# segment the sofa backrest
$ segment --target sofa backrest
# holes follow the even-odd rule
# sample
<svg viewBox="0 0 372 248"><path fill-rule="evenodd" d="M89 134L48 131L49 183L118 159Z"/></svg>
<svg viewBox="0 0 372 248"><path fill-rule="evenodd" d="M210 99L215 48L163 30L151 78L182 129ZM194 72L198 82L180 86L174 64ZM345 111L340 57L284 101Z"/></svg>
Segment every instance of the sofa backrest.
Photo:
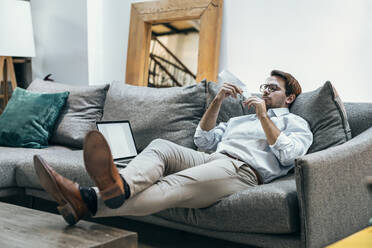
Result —
<svg viewBox="0 0 372 248"><path fill-rule="evenodd" d="M220 86L215 82L204 82L191 86L160 89L132 86L121 83L115 82L111 84L104 106L104 113L103 120L111 120L128 119L131 121L137 143L137 147L140 151L150 143L153 139L160 138L167 139L181 145L192 148L196 148L193 142L193 137L196 127L205 111L219 90ZM345 107L351 130L352 137L354 137L372 126L372 103L363 103L345 102ZM242 99L236 99L229 97L223 103L218 117L217 122L225 122L233 117L255 113L254 108L248 109L242 105ZM69 129L73 135L79 130L79 120L75 120L76 113L72 115L72 119L67 121ZM101 119L102 113L96 119L92 119L90 126L85 129L83 133L79 136L81 141L87 131L95 128L95 121ZM80 92L81 98L88 99L92 99L91 91L82 88ZM44 88L50 88L57 91L57 83L48 83L48 85L41 84L40 89L43 93ZM70 99L71 108L82 107L81 100L73 103ZM70 97L77 88L72 86L64 85L65 89L71 91ZM102 110L102 106L106 94L102 94L102 103L93 103ZM102 88L102 92L106 92L107 87L103 85L100 89ZM29 89L36 90L36 83ZM88 89L95 90L94 86ZM68 137L71 142L75 140ZM83 118L87 119L85 113ZM73 146L66 143L67 146Z"/></svg>
<svg viewBox="0 0 372 248"><path fill-rule="evenodd" d="M372 126L372 103L352 103L344 103L347 117L351 131L351 137L354 137ZM223 103L216 123L223 122L227 122L232 117L255 113L254 108L248 109L242 105L242 100L239 98L235 99L229 96ZM214 97L218 92L221 85L212 82L208 82L207 87L207 108L212 101ZM329 83L324 86L312 92L304 93L311 96L302 101L304 107L305 106L312 106L309 102L320 97L325 97L323 96L318 96L319 90L331 88L329 87L324 87L331 83ZM325 141L330 144L321 144L324 140L318 140L318 151L334 145L341 144L347 140L335 142L332 139L335 134L333 133L330 138ZM311 111L320 111L318 110L310 110L308 114L304 113L302 115L308 116L313 121ZM335 96L330 94L329 96L330 100ZM315 132L319 131L319 128L315 128ZM344 130L337 130L342 134ZM322 125L327 122L323 122L318 125ZM335 131L331 129L325 131ZM340 123L339 128L343 127ZM324 114L329 114L329 112L325 112ZM253 94L259 96L261 94ZM290 109L291 113L294 109ZM308 152L315 152L313 150ZM296 114L300 115L302 114L296 113ZM318 139L320 137L314 137Z"/></svg>
<svg viewBox="0 0 372 248"><path fill-rule="evenodd" d="M159 138L163 138L184 146L191 148L196 148L193 142L193 137L196 127L205 111L219 90L220 86L213 82L204 82L191 86L160 89L132 86L117 82L112 83L105 102L103 120L109 120L130 119L137 143L137 147L139 151L143 150L153 139ZM348 102L344 104L351 129L352 137L354 137L372 126L372 103L356 103ZM229 97L223 103L216 123L228 121L232 117L256 113L254 108L248 109L242 105L242 99Z"/></svg>
<svg viewBox="0 0 372 248"><path fill-rule="evenodd" d="M205 111L206 96L205 83L201 83L189 86L166 88L154 88L133 86L119 82L113 82L111 85L106 97L106 101L104 106L103 121L120 120L129 120L133 131L137 149L141 151L153 140L157 138L166 139L180 145L195 149L196 147L194 143L193 138L196 128L201 118Z"/></svg>
<svg viewBox="0 0 372 248"><path fill-rule="evenodd" d="M371 127L372 127L372 103L361 103L349 102L345 102L344 104L351 129L352 137L354 137Z"/></svg>

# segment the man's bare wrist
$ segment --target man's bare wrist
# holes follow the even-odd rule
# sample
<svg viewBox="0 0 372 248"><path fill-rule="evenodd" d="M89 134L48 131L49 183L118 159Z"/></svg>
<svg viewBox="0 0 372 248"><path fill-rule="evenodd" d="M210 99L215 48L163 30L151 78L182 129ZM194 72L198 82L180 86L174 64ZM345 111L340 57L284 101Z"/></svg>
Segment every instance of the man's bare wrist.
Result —
<svg viewBox="0 0 372 248"><path fill-rule="evenodd" d="M223 98L218 95L217 94L213 100L212 99L212 104L222 104Z"/></svg>
<svg viewBox="0 0 372 248"><path fill-rule="evenodd" d="M262 120L267 119L269 119L269 117L266 111L265 113L263 113L257 114L258 119Z"/></svg>

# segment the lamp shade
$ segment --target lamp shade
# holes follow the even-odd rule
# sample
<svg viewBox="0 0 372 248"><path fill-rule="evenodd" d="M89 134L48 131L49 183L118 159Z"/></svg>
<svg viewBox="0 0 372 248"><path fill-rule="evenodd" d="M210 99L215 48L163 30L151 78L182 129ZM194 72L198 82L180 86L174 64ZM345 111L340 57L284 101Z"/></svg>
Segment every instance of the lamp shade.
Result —
<svg viewBox="0 0 372 248"><path fill-rule="evenodd" d="M25 1L11 0L1 0L0 3L0 56L28 57L35 57L35 48L34 41L32 24L30 3Z"/></svg>

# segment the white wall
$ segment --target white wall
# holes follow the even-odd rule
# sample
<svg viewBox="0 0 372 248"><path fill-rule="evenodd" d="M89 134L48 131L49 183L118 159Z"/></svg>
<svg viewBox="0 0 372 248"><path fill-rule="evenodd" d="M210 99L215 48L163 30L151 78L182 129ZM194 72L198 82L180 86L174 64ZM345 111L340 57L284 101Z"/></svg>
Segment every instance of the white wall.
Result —
<svg viewBox="0 0 372 248"><path fill-rule="evenodd" d="M326 80L331 80L344 101L365 101L372 102L368 89L372 88L369 84L369 69L371 65L372 49L372 23L369 19L368 13L372 13L372 1L366 0L315 0L309 1L287 0L225 0L224 5L220 57L220 70L227 68L244 81L252 92L258 92L257 87L268 75L273 68L291 72L301 83L304 91L312 90L322 85ZM123 81L125 77L126 54L129 26L130 3L139 1L127 1L113 0L104 2L104 53L103 78L110 81L112 79Z"/></svg>
<svg viewBox="0 0 372 248"><path fill-rule="evenodd" d="M372 54L372 23L367 15L372 12L372 1L366 0L315 0L309 1L287 0L224 0L220 63L220 69L227 68L244 81L252 92L257 92L257 87L268 75L273 68L291 72L302 84L304 91L312 90L320 86L327 80L332 81L344 101L372 101L368 89L371 89L369 71ZM57 80L62 79L66 82L87 82L91 84L99 84L115 80L124 81L130 16L130 4L142 0L112 0L108 1L98 0L48 0L31 0L35 32L40 32L36 38L36 50L37 56L33 61L34 75L41 76L47 73L54 73ZM34 5L38 5L37 11L43 10L48 13L38 17L34 10ZM51 44L53 40L61 40L56 44ZM88 18L84 25L83 18ZM48 28L52 24L56 28Z"/></svg>
<svg viewBox="0 0 372 248"><path fill-rule="evenodd" d="M245 82L252 92L257 92L257 85L262 82L273 68L281 69L292 73L302 85L304 91L312 90L320 86L327 80L333 82L343 101L365 101L372 102L372 98L368 89L372 89L370 82L370 73L372 53L372 23L369 18L372 11L372 1L366 0L357 0L353 1L343 0L315 0L309 1L287 0L225 0L224 4L220 62L220 69L227 68Z"/></svg>
<svg viewBox="0 0 372 248"><path fill-rule="evenodd" d="M41 78L52 72L54 80L69 84L88 85L88 67L87 60L88 56L87 27L87 13L86 0L47 0L31 0L31 6L36 52L36 57L32 58L32 66L33 78L37 77Z"/></svg>
<svg viewBox="0 0 372 248"><path fill-rule="evenodd" d="M102 10L103 4L101 0L87 0L87 27L88 49L88 69L89 85L93 85L102 84L103 80L103 68L101 65L103 57L103 35Z"/></svg>
<svg viewBox="0 0 372 248"><path fill-rule="evenodd" d="M89 82L91 85L96 84L100 84L110 82L114 80L124 82L125 80L126 58L129 32L130 14L131 3L147 1L145 0L112 0L108 1L100 0L88 0L88 17L89 47ZM92 41L92 39L96 39L96 41ZM92 9L94 13L92 15Z"/></svg>

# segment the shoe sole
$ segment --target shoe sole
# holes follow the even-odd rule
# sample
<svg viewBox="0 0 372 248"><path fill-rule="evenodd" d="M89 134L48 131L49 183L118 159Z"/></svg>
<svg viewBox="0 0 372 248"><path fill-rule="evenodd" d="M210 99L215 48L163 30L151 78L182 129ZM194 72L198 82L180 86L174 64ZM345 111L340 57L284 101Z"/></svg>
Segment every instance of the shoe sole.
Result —
<svg viewBox="0 0 372 248"><path fill-rule="evenodd" d="M84 140L84 161L86 170L99 189L100 190L100 194L106 206L113 209L120 207L124 203L125 199L125 194L123 184L121 180L116 180L114 175L120 175L113 161L112 154L108 144L104 137L100 132L96 131L90 131L86 136Z"/></svg>
<svg viewBox="0 0 372 248"><path fill-rule="evenodd" d="M59 205L57 209L62 216L69 225L73 225L77 223L79 219L76 212L72 206L66 199L61 192L57 183L52 175L50 171L49 166L39 155L34 155L34 167L37 174L39 178L41 186L54 198Z"/></svg>

